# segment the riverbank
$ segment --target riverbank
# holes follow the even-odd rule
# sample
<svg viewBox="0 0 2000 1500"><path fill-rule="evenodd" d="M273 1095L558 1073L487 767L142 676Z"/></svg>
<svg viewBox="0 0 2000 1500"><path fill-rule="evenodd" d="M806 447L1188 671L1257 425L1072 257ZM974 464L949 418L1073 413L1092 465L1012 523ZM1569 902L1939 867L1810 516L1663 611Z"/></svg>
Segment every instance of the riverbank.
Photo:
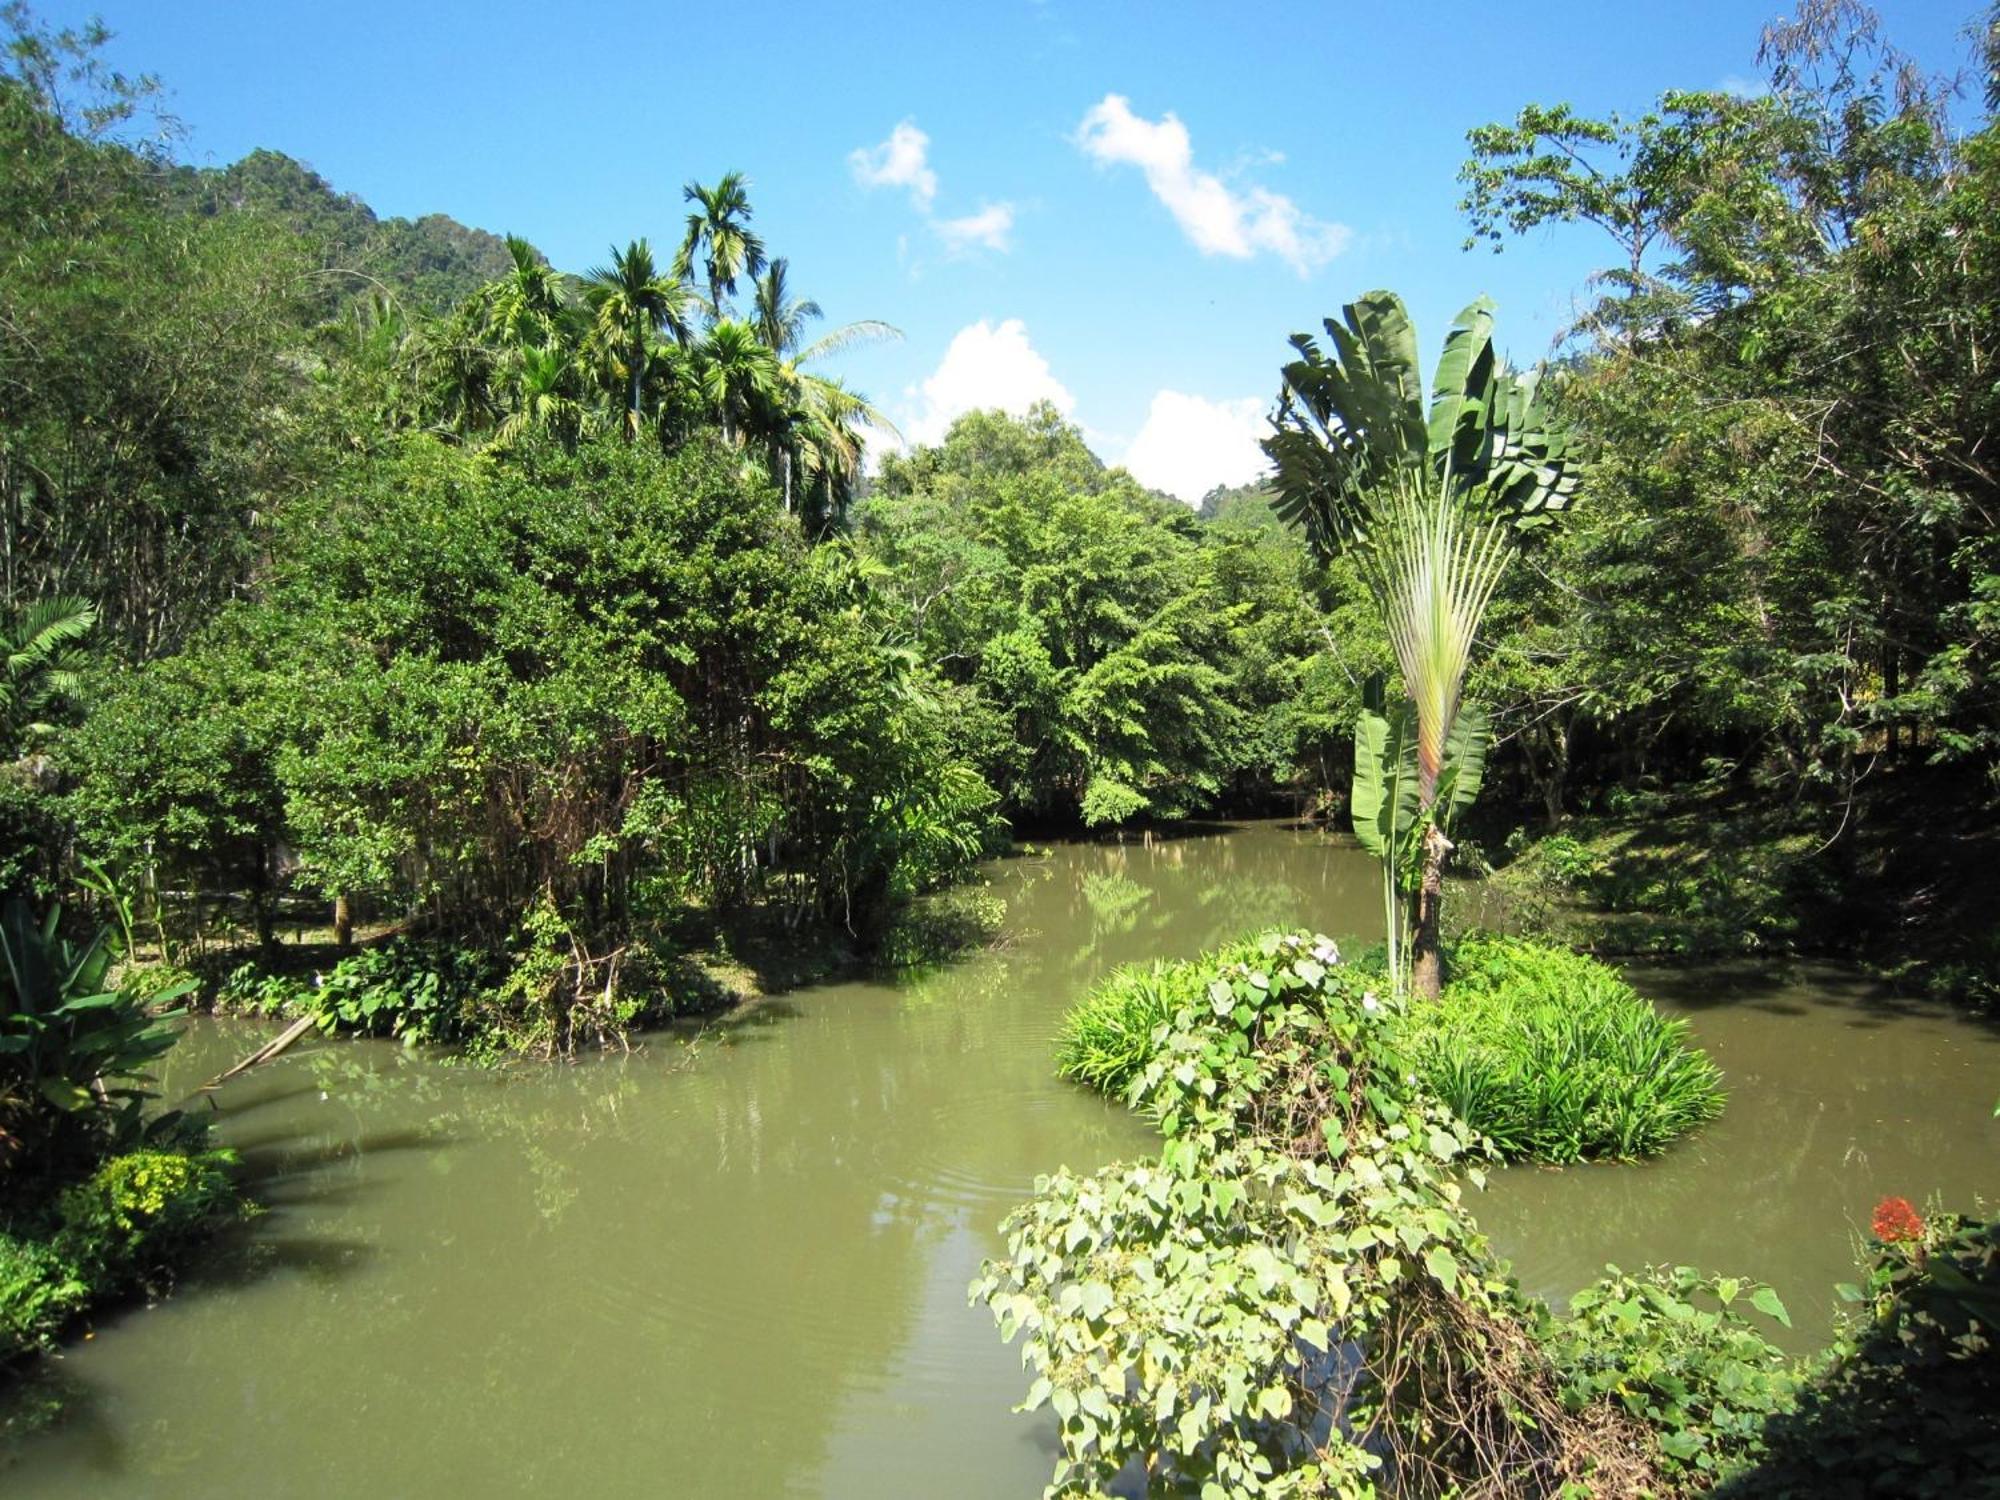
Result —
<svg viewBox="0 0 2000 1500"><path fill-rule="evenodd" d="M1981 1011L2000 1009L2000 940L1987 916L2000 900L2000 828L1937 817L1937 809L1968 798L1960 777L1911 768L1878 779L1838 817L1723 788L1615 797L1606 811L1568 817L1556 831L1519 831L1497 854L1487 884L1486 920L1605 956L1650 959L1799 954L1857 963L1900 987Z"/></svg>

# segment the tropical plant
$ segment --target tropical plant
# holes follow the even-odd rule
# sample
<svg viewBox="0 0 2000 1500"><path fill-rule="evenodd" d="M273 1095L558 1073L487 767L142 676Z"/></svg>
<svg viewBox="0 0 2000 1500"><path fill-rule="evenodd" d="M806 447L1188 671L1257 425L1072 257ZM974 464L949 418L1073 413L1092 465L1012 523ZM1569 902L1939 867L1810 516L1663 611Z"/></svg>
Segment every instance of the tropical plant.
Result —
<svg viewBox="0 0 2000 1500"><path fill-rule="evenodd" d="M146 1067L171 1047L179 1032L158 1009L193 989L190 981L145 998L108 982L118 952L113 928L102 925L80 944L61 931L59 906L38 919L26 899L15 895L0 906L0 1146L37 1152L44 1168L105 1139L127 1145L140 1137Z"/></svg>
<svg viewBox="0 0 2000 1500"><path fill-rule="evenodd" d="M664 329L684 344L690 332L685 316L691 296L679 276L661 276L646 238L631 241L622 252L613 245L610 262L586 273L586 299L594 315L593 337L599 352L624 381L627 389L625 432L628 441L637 436L643 424L645 383L653 338Z"/></svg>
<svg viewBox="0 0 2000 1500"><path fill-rule="evenodd" d="M766 258L763 242L749 227L753 214L747 195L748 181L740 172L729 171L709 188L691 180L684 188L684 200L696 206L689 212L676 264L689 274L699 262L706 274L710 321L719 322L728 316L724 298L735 295L739 275L757 276L764 269Z"/></svg>
<svg viewBox="0 0 2000 1500"><path fill-rule="evenodd" d="M1444 781L1448 743L1459 725L1466 673L1482 619L1521 532L1548 524L1571 504L1579 477L1564 434L1548 421L1535 377L1507 370L1493 345L1491 304L1482 298L1457 315L1434 374L1429 412L1425 412L1414 328L1399 297L1374 291L1324 323L1331 348L1324 354L1309 334L1291 340L1300 358L1286 365L1273 435L1263 445L1275 464L1276 511L1303 531L1321 560L1354 555L1382 615L1414 714L1413 732L1421 855L1411 947L1411 982L1419 994L1435 998L1442 984L1439 926L1443 868L1452 845L1443 826L1451 789Z"/></svg>
<svg viewBox="0 0 2000 1500"><path fill-rule="evenodd" d="M509 234L504 241L513 265L507 275L486 285L479 294L489 331L506 345L545 344L552 341L569 300L568 279L548 264L527 240Z"/></svg>
<svg viewBox="0 0 2000 1500"><path fill-rule="evenodd" d="M80 694L84 660L80 645L97 623L97 612L87 600L57 596L19 610L10 624L0 630L0 757L10 757L52 731L51 712L62 702Z"/></svg>

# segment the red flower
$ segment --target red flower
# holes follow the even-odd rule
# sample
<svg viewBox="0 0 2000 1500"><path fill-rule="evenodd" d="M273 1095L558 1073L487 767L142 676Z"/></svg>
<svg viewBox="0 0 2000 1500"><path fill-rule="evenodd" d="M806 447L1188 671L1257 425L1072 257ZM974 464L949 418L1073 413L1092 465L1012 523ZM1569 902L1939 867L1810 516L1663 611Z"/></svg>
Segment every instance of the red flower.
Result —
<svg viewBox="0 0 2000 1500"><path fill-rule="evenodd" d="M1890 1197L1882 1200L1875 1208L1871 1226L1875 1238L1884 1243L1913 1242L1921 1239L1925 1228L1924 1220L1906 1199L1899 1197Z"/></svg>

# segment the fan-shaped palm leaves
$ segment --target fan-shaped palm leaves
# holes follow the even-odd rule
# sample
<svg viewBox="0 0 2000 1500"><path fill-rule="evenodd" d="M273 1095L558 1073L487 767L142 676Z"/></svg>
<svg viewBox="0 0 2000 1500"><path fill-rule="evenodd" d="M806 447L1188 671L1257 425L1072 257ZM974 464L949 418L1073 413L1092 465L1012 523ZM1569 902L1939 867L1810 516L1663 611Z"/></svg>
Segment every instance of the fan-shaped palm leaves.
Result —
<svg viewBox="0 0 2000 1500"><path fill-rule="evenodd" d="M81 692L84 655L79 646L97 622L97 611L86 599L56 596L22 608L0 632L0 756L12 757L53 727L47 720L57 703Z"/></svg>
<svg viewBox="0 0 2000 1500"><path fill-rule="evenodd" d="M631 242L622 253L614 245L610 264L590 270L585 277L587 298L594 315L593 339L627 385L626 432L628 439L637 435L643 423L644 386L652 339L663 330L686 342L689 291L677 276L660 276L647 240L643 238Z"/></svg>
<svg viewBox="0 0 2000 1500"><path fill-rule="evenodd" d="M696 206L687 215L685 234L678 255L678 265L690 275L698 265L706 272L711 322L721 322L729 317L725 297L734 295L740 275L755 277L766 267L763 241L748 227L754 214L747 197L748 181L738 172L730 171L709 188L692 181L684 187L684 200Z"/></svg>
<svg viewBox="0 0 2000 1500"><path fill-rule="evenodd" d="M1579 478L1564 435L1546 420L1535 378L1507 371L1492 344L1492 305L1483 298L1458 314L1438 364L1427 415L1413 326L1399 297L1375 291L1323 324L1332 348L1324 354L1309 334L1291 340L1300 358L1286 365L1274 433L1264 446L1276 464L1277 512L1304 529L1317 554L1354 553L1383 614L1413 714L1416 798L1423 852L1412 952L1412 979L1419 992L1435 996L1441 984L1437 925L1444 859L1451 847L1443 826L1477 773L1453 776L1450 750L1455 737L1468 761L1476 748L1466 741L1465 674L1485 611L1523 530L1548 523L1569 506ZM1399 738L1390 726L1365 725L1356 754ZM1399 860L1400 830L1388 839L1387 859Z"/></svg>

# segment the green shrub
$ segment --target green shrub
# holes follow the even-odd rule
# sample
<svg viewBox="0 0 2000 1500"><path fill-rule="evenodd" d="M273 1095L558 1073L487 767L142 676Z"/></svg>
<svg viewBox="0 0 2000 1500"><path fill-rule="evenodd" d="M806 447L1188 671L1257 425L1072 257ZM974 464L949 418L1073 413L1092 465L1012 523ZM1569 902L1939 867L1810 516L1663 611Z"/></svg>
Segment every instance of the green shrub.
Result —
<svg viewBox="0 0 2000 1500"><path fill-rule="evenodd" d="M1792 1408L1801 1372L1741 1311L1747 1307L1788 1327L1790 1318L1770 1287L1726 1277L1705 1277L1690 1267L1656 1268L1634 1277L1611 1266L1603 1278L1571 1297L1569 1318L1549 1320L1541 1331L1543 1345L1560 1373L1565 1403L1577 1411L1598 1400L1613 1401L1654 1433L1661 1468L1678 1487L1705 1490L1763 1452L1765 1423Z"/></svg>
<svg viewBox="0 0 2000 1500"><path fill-rule="evenodd" d="M1057 1074L1115 1096L1124 1095L1154 1055L1158 1029L1184 1007L1201 999L1218 966L1260 957L1257 941L1246 939L1191 961L1124 965L1112 971L1066 1014L1057 1037Z"/></svg>
<svg viewBox="0 0 2000 1500"><path fill-rule="evenodd" d="M469 1006L497 982L504 968L498 956L475 945L398 935L385 942L352 952L309 981L296 976L266 973L250 963L238 968L224 982L220 997L224 1003L272 1014L314 1012L324 1027L422 1041L452 1041L464 1031Z"/></svg>
<svg viewBox="0 0 2000 1500"><path fill-rule="evenodd" d="M1566 1409L1553 1367L1525 1331L1527 1307L1461 1206L1458 1173L1477 1179L1478 1146L1465 1126L1415 1088L1400 1053L1401 1005L1377 993L1375 976L1341 966L1328 939L1275 933L1187 965L1121 971L1098 989L1088 1022L1124 1045L1168 991L1188 997L1149 1033L1125 1096L1157 1121L1168 1143L1157 1165L1115 1165L1086 1178L1062 1171L1007 1221L1008 1256L985 1266L971 1293L990 1307L1006 1339L1022 1333L1032 1381L1024 1406L1054 1409L1062 1445L1050 1494L1107 1494L1122 1471L1143 1469L1149 1495L1375 1496L1387 1475L1407 1494L1547 1494L1600 1482L1604 1493L1637 1493L1646 1480L1643 1433L1602 1402Z"/></svg>
<svg viewBox="0 0 2000 1500"><path fill-rule="evenodd" d="M1594 1157L1629 1159L1651 1155L1718 1114L1723 1104L1719 1070L1702 1052L1687 1045L1687 1024L1662 1016L1611 968L1586 956L1517 939L1479 938L1461 943L1453 955L1452 980L1439 1004L1411 1008L1409 1051L1425 1088L1495 1143L1503 1156L1559 1163Z"/></svg>
<svg viewBox="0 0 2000 1500"><path fill-rule="evenodd" d="M37 1212L18 1211L13 1221L0 1225L0 1362L49 1345L74 1318L93 1306L153 1284L198 1239L243 1211L229 1172L235 1158L225 1151L141 1150L112 1157Z"/></svg>
<svg viewBox="0 0 2000 1500"><path fill-rule="evenodd" d="M1934 1213L1926 1221L1912 1217L1908 1237L1875 1243L1863 1286L1841 1289L1860 1312L1819 1374L1801 1390L1795 1410L1769 1424L1765 1459L1722 1491L1734 1500L1802 1500L1861 1493L1943 1500L1992 1492L2000 1457L2000 1222Z"/></svg>

